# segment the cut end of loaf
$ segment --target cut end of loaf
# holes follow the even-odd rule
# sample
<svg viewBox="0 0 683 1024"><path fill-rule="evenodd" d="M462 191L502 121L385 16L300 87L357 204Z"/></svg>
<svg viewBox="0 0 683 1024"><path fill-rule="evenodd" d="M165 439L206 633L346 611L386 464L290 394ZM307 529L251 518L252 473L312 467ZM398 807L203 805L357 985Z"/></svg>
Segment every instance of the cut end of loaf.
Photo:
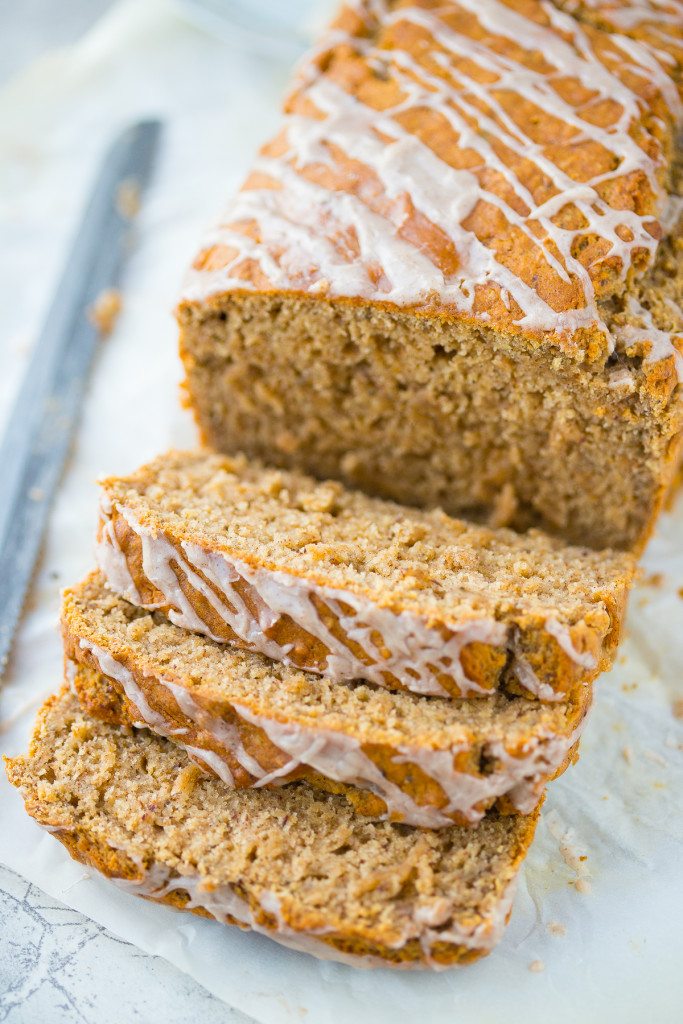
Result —
<svg viewBox="0 0 683 1024"><path fill-rule="evenodd" d="M523 529L536 525L571 542L596 548L641 549L649 534L679 457L682 406L676 397L678 382L673 358L645 365L641 356L619 356L599 369L485 327L469 328L436 318L420 318L402 311L282 295L226 294L199 306L180 308L181 349L187 376L187 392L204 441L219 451L244 454L278 466L340 480L349 486L406 504L442 508L448 513Z"/></svg>

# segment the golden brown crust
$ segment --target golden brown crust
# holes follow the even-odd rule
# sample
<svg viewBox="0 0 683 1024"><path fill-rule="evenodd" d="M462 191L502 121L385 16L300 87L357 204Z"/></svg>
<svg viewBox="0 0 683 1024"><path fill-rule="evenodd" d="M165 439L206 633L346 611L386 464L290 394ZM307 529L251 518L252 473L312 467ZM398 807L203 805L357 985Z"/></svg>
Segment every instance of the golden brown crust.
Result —
<svg viewBox="0 0 683 1024"><path fill-rule="evenodd" d="M564 695L594 677L609 664L611 645L601 653L599 668L587 675L543 629L544 620L538 615L534 622L518 623L521 635L519 645L541 679ZM469 679L478 687L489 692L499 688L519 693L527 692L515 677L505 672L509 659L505 649L475 641L462 649L463 666ZM282 615L264 632L264 636L288 651L288 660L294 665L308 670L324 672L330 650L287 616ZM117 540L143 605L155 606L166 615L174 609L143 572L142 545L139 537L118 510L113 509L111 519ZM193 586L178 559L173 567L179 586L200 620L206 623L210 635L245 649L251 649L229 626L203 594ZM326 627L363 661L370 658L364 649L344 632L339 620L327 606L319 602L318 609ZM462 697L461 689L453 675L442 670L435 681L453 697ZM395 674L387 671L383 673L387 688L396 691L409 690ZM236 584L242 599L253 605L255 598L253 589L245 580ZM583 637L588 640L585 650L595 654L601 636L586 630ZM311 580L309 599L315 601L316 587L329 581ZM179 540L157 528L155 532L171 544L179 544ZM444 623L442 629L445 642L454 635ZM212 586L204 576L205 585Z"/></svg>
<svg viewBox="0 0 683 1024"><path fill-rule="evenodd" d="M51 833L67 850L73 859L97 871L108 879L138 882L145 874L120 852L93 840L85 830L50 827ZM354 957L369 957L385 961L387 966L418 966L424 963L424 952L418 939L410 940L398 949L352 935L327 934L316 936L317 940L344 954ZM444 942L435 944L431 956L432 961L442 967L470 964L490 954L490 950L469 948ZM187 906L191 901L188 893L181 888L162 895L143 895L146 900L213 920L213 915L202 906ZM260 906L251 904L250 909L261 927L277 940L277 925L271 915L266 914ZM534 833L539 813L538 809L530 818L528 839L520 844L514 863L514 871L524 858ZM221 922L246 930L250 927L227 913ZM40 808L27 805L27 812L43 825ZM12 761L5 758L8 776L12 782ZM305 935L305 927L299 927L300 931Z"/></svg>
<svg viewBox="0 0 683 1024"><path fill-rule="evenodd" d="M324 672L330 651L323 643L296 623L288 615L280 615L275 622L264 631L264 637L287 651L288 662L306 670ZM156 607L166 615L174 609L144 573L142 554L142 542L118 508L114 507L109 517L119 547L126 561L131 578L138 592L142 606ZM182 558L178 558L173 567L180 589L200 620L205 623L209 635L244 649L254 649L237 635L206 597L194 586L182 567ZM477 686L488 691L496 690L508 660L506 652L489 644L473 643L466 646L462 652L468 678ZM317 601L317 609L326 628L361 660L368 661L369 656L359 643L345 633L338 618L324 602ZM557 673L558 691L564 692L583 680L576 678L576 666L565 655L566 671ZM253 587L243 579L233 584L239 595L251 608L257 605L257 598ZM460 686L452 675L442 671L436 681L453 697L461 696ZM386 688L399 691L408 689L395 674L387 671L384 675ZM173 546L178 546L182 541L154 525L154 533ZM316 603L316 587L330 584L322 579L312 579L308 599ZM215 589L209 580L197 571L205 586ZM454 635L444 626L444 642ZM252 559L254 568L263 567ZM100 521L98 539L103 535ZM553 646L553 641L548 637L548 646ZM277 571L278 566L266 567Z"/></svg>
<svg viewBox="0 0 683 1024"><path fill-rule="evenodd" d="M665 183L675 126L668 66L646 32L634 33L643 51L622 48L621 36L599 18L572 21L535 0L506 0L477 9L456 0L436 7L427 0L385 7L378 15L370 2L344 9L299 76L286 101L283 130L264 148L242 191L243 200L194 259L193 272L200 300L208 306L228 294L311 295L324 302L332 290L335 302L389 309L397 304L382 300L382 290L334 288L337 264L355 260L373 282L392 277L379 246L368 254L363 248L356 220L344 223L339 194L360 200L361 217L385 218L392 226L398 246L413 246L430 259L446 281L461 274L474 293L471 306L458 309L442 294L406 296L400 304L416 314L456 320L471 327L488 320L503 331L554 344L589 359L604 359L608 353L597 313L583 325L560 320L567 311L583 312L596 298L609 297L645 268L660 229L656 180ZM429 212L401 175L388 187L368 145L356 155L334 114L357 120L356 132L376 135L389 147L397 130L466 183L476 181L474 197L457 230L443 211ZM291 259L283 231L268 237L270 209L284 193L295 211L300 189L317 189L333 212L317 226L336 256L326 276L312 230L305 261ZM575 182L593 189L594 205L636 214L636 219L618 226L615 241L588 204L569 197L545 219L545 239L534 212ZM542 329L523 323L524 299L501 281L521 283L558 315ZM479 244L492 258L492 272L482 281L468 278L468 247ZM626 131L639 146L641 158L624 162L609 133ZM301 131L312 122L318 160L292 142L291 122ZM495 61L501 55L519 70L518 87L489 88L504 73ZM458 116L486 139L488 159L461 127ZM562 105L552 89L541 96L560 68ZM586 80L592 77L596 112L587 112ZM569 252L554 233L554 226L574 235ZM475 107L466 100L470 82L483 93ZM315 129L330 120L329 134L320 145ZM577 119L585 118L586 139L577 138ZM509 122L526 142L518 150ZM182 309L197 303L192 286ZM534 77L536 91L526 91L527 75ZM541 142L543 160L533 154Z"/></svg>
<svg viewBox="0 0 683 1024"><path fill-rule="evenodd" d="M134 705L126 699L118 683L84 664L80 664L73 677L74 690L83 709L94 718L116 726L131 727L139 722L140 716ZM398 773L393 760L394 751L389 748L368 747L364 750L391 780L402 785L403 790L420 804L443 805L444 796L437 784L416 766L406 766ZM380 818L386 816L387 808L381 797L353 786L329 779L307 766L301 766L287 777L287 781L305 781L319 790L343 796L359 815ZM235 777L240 778L239 768L220 745L186 718L176 715L167 719L169 729L181 728L188 730L183 737L196 748L210 750L228 761ZM267 740L259 745L250 746L247 740L245 747L269 771L281 768L283 761L282 755ZM557 778L570 766L578 761L580 741L576 740L563 761L547 778L548 783ZM488 809L494 808L501 814L519 814L519 810L506 795L489 803ZM453 814L453 824L471 825L462 815ZM202 769L211 774L216 774L210 765L197 759ZM155 712L162 713L158 702L152 701ZM276 755L268 760L269 747Z"/></svg>
<svg viewBox="0 0 683 1024"><path fill-rule="evenodd" d="M637 3L632 0L552 0L555 4L570 13L581 21L588 22L603 31L625 35L661 53L667 53L671 56L670 72L677 85L683 100L683 18L678 0L641 0Z"/></svg>

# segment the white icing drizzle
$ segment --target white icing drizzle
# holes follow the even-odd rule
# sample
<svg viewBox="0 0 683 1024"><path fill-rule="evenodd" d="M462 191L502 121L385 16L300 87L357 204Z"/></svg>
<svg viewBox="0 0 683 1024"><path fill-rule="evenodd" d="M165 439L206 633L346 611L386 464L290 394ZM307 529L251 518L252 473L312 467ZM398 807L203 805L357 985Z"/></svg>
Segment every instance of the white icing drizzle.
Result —
<svg viewBox="0 0 683 1024"><path fill-rule="evenodd" d="M573 661L585 669L592 670L597 667L597 659L589 652L579 652L573 644L569 630L567 626L559 622L555 617L550 616L545 620L544 629L555 638L562 649Z"/></svg>
<svg viewBox="0 0 683 1024"><path fill-rule="evenodd" d="M151 708L143 691L138 684L132 672L101 647L85 639L81 639L79 643L81 648L90 652L96 660L103 674L117 681L121 686L127 698L137 710L141 718L134 723L137 727L150 729L160 735L170 738L196 759L200 759L230 786L234 786L234 778L225 760L210 750L190 746L177 738L188 730L171 729L165 717ZM217 741L228 749L248 773L259 779L265 774L258 762L244 749L238 729L230 723L210 716L194 702L186 689L164 679L156 678L157 682L167 688L175 698L182 712L189 718L210 733ZM71 668L69 676L74 693L75 671Z"/></svg>
<svg viewBox="0 0 683 1024"><path fill-rule="evenodd" d="M619 340L621 349L627 349L636 343L646 343L645 363L654 363L673 358L677 381L683 385L683 356L674 343L674 339L683 340L683 330L677 336L656 327L651 312L632 296L627 299L627 311L640 320L641 326L627 324L614 328L614 335Z"/></svg>
<svg viewBox="0 0 683 1024"><path fill-rule="evenodd" d="M136 880L111 878L119 887L131 894L160 899L179 889L190 897L184 909L203 908L222 924L230 924L229 917L256 932L264 935L293 950L355 967L390 967L396 969L420 969L443 970L448 966L433 960L433 949L436 944L449 944L483 952L489 952L502 937L513 903L517 878L511 880L494 906L477 924L457 921L458 908L445 896L430 905L418 906L411 918L405 921L401 936L387 948L399 950L414 938L418 940L423 952L423 960L395 963L375 955L349 954L324 941L323 936L336 934L333 927L325 926L304 932L292 928L283 914L280 895L272 890L263 889L259 893L251 892L250 896L273 921L273 925L263 923L245 899L229 883L209 887L200 876L178 874L160 862L145 870L140 864L142 876Z"/></svg>
<svg viewBox="0 0 683 1024"><path fill-rule="evenodd" d="M518 679L523 686L541 700L546 701L559 700L558 693L554 690L550 684L542 682L538 677L527 659L521 652L517 651L513 665L513 669Z"/></svg>
<svg viewBox="0 0 683 1024"><path fill-rule="evenodd" d="M195 747L188 744L182 744L183 748L193 760L200 763L212 770L216 776L228 786L234 787L234 777L225 759L215 752L206 748Z"/></svg>
<svg viewBox="0 0 683 1024"><path fill-rule="evenodd" d="M654 32L659 32L663 38L667 39L666 25L679 30L683 24L683 2L678 0L629 0L576 0L566 5L577 12L581 6L598 11L611 21L614 26L626 32L646 26Z"/></svg>
<svg viewBox="0 0 683 1024"><path fill-rule="evenodd" d="M137 605L141 604L141 597L132 577L125 554L121 549L115 530L113 521L110 517L111 513L111 504L107 496L103 494L101 506L102 514L100 521L95 554L97 564L106 577L112 589L123 596L132 603Z"/></svg>
<svg viewBox="0 0 683 1024"><path fill-rule="evenodd" d="M523 813L529 813L538 801L545 781L562 763L579 735L580 727L575 734L560 736L539 730L521 755L512 757L500 740L487 745L487 752L504 766L484 776L455 771L454 758L458 751L466 749L467 744L445 750L424 749L398 744L393 762L415 764L439 784L447 798L447 804L441 809L419 805L399 787L388 780L373 761L363 751L359 741L345 734L326 730L308 730L291 723L283 723L235 705L240 716L262 729L273 743L292 757L292 765L308 764L327 778L366 789L380 796L387 805L390 818L418 826L433 828L449 826L454 815L462 815L471 823L481 820L485 811L479 807L505 794L510 795L514 806Z"/></svg>
<svg viewBox="0 0 683 1024"><path fill-rule="evenodd" d="M620 367L609 373L608 382L608 388L622 389L630 393L635 390L636 384L633 376L627 367Z"/></svg>
<svg viewBox="0 0 683 1024"><path fill-rule="evenodd" d="M380 607L371 600L351 591L315 584L294 574L254 567L240 559L184 541L181 552L162 535L145 528L129 508L117 505L117 509L141 541L143 574L163 595L170 608L168 616L173 624L205 635L220 643L226 638L216 635L180 586L174 565L179 566L191 584L247 648L308 671L319 672L318 667L293 658L291 649L267 637L266 632L284 615L329 649L323 674L338 681L363 679L385 688L387 684L385 673L389 672L413 693L432 696L450 696L438 680L435 671L453 676L463 697L491 693L466 675L461 659L462 650L470 643L477 642L511 650L515 662L521 658L510 626L485 616L447 627L451 635L446 638L414 613ZM544 626L576 664L591 670L597 664L592 655L578 652L573 645L567 628L550 615ZM112 530L102 529L98 562L112 589L128 600L151 610L160 605L143 604L134 586L118 588L119 575L109 579L107 547ZM562 694L539 681L528 662L523 670L525 687L544 701L562 701ZM337 617L342 633L339 638L328 629L312 599L313 595ZM345 641L345 637L359 645L371 660L370 664L358 657ZM234 585L248 583L253 611ZM377 647L376 636L381 637L382 651Z"/></svg>
<svg viewBox="0 0 683 1024"><path fill-rule="evenodd" d="M137 685L131 672L103 648L82 637L78 642L81 649L89 651L97 662L102 673L118 682L122 687L126 696L134 705L141 716L141 721L134 723L142 727L146 726L155 731L166 735L167 725L165 718L152 709L142 691Z"/></svg>
<svg viewBox="0 0 683 1024"><path fill-rule="evenodd" d="M186 688L165 679L159 678L158 682L170 691L183 714L206 731L221 745L231 752L243 769L256 779L263 779L264 771L258 761L250 755L244 747L239 730L234 724L212 716L196 702ZM200 751L197 752L213 768L213 763ZM231 785L235 785L231 775L229 779L223 779ZM216 772L223 778L221 772Z"/></svg>
<svg viewBox="0 0 683 1024"><path fill-rule="evenodd" d="M679 222L683 216L683 196L675 194L669 194L667 202L661 219L662 228L666 234L670 234L678 226Z"/></svg>
<svg viewBox="0 0 683 1024"><path fill-rule="evenodd" d="M280 721L275 715L258 714L235 702L232 709L243 720L261 729L272 743L290 759L274 771L264 768L244 748L238 726L207 714L186 689L155 674L154 681L170 690L184 716L201 727L253 777L253 788L280 784L301 765L309 766L327 778L363 789L380 796L387 806L385 817L419 827L438 828L451 826L455 816L474 824L484 816L486 806L505 794L520 813L529 813L539 800L546 779L555 773L580 735L582 721L572 734L555 734L546 729L537 729L521 751L511 755L502 739L488 742L484 752L496 761L496 768L484 776L458 771L454 766L455 755L469 748L467 741L446 749L428 749L397 743L393 759L396 764L414 764L439 784L447 800L442 808L420 804L399 786L388 779L374 761L363 751L361 742L342 728L335 730ZM218 752L185 744L160 713L151 708L133 673L98 645L81 638L80 647L92 653L104 674L118 681L140 716L139 726L146 726L159 735L170 737L192 757L210 768L228 785L234 785L234 777L226 761Z"/></svg>
<svg viewBox="0 0 683 1024"><path fill-rule="evenodd" d="M508 309L513 298L523 312L515 320L521 328L562 333L595 324L603 331L608 352L613 342L598 310L590 271L574 253L579 236L595 234L610 244L605 259L617 257L626 275L635 249L654 254L653 217L611 207L599 192L604 183L638 172L647 178L661 208L665 201L656 175L664 157L647 155L632 136L632 126L643 121L644 101L594 54L588 32L579 22L546 3L538 9L549 18L549 26L523 16L500 0L460 0L451 7L470 11L488 33L513 40L540 54L555 70L550 73L534 70L478 40L451 30L439 16L439 8L403 7L390 12L382 5L353 5L370 20L379 18L387 28L406 21L429 33L435 44L429 56L457 78L457 86L429 70L391 40L395 48L387 52L370 40L347 36L346 41L373 66L389 68L403 95L395 106L380 111L364 105L323 74L304 72L305 95L323 118L289 114L284 123L285 152L258 160L254 168L278 187L249 187L238 195L222 225L206 240L206 247L223 245L235 253L222 269L193 271L184 296L192 302L223 291L262 287L243 272L247 262L257 266L270 287L410 305L439 306L480 317L474 306L477 286L496 285ZM557 311L462 224L480 201L499 208L511 230L521 232L560 281L577 284L580 297L567 311ZM510 91L574 129L573 143L594 142L616 156L615 168L585 181L576 181L554 163L545 146L528 137L498 99ZM455 169L398 122L407 111L435 110L457 133L459 149L474 151L483 165L496 171L515 196L514 204L480 182L472 171ZM652 49L624 36L615 36L612 44L622 50L630 71L656 84L675 118L681 117L677 90ZM456 273L447 273L424 246L397 234L408 217L411 206L454 243L460 263ZM332 190L310 179L314 169L341 170L332 146L368 169L380 185L384 203L379 211L371 187L361 186L359 192ZM616 102L622 111L613 125L596 125L563 97L555 82L572 77L592 92L591 102ZM521 159L532 161L553 186L553 196L540 204L488 141L492 136ZM556 225L552 219L570 203L583 215L584 227L573 231ZM483 83L464 65L451 63L464 57L487 75ZM355 238L361 256L338 242L349 236ZM245 224L256 225L256 241L242 230ZM321 48L340 42L336 28Z"/></svg>

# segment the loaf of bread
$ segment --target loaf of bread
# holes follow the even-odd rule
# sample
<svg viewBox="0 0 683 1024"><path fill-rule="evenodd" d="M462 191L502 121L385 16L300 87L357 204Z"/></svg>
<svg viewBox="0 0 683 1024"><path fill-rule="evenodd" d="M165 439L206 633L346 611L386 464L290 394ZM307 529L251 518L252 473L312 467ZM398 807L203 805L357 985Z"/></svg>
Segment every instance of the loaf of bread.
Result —
<svg viewBox="0 0 683 1024"><path fill-rule="evenodd" d="M478 701L433 699L392 693L363 684L346 685L295 670L254 653L231 649L168 623L161 614L140 610L108 592L95 574L63 595L62 623L67 675L86 712L113 724L144 726L182 746L196 762L234 788L278 786L303 779L318 788L343 793L359 813L429 828L475 824L492 805L508 813L531 813L538 802L548 780L561 773L575 754L592 694L588 684L568 703L544 704L498 694Z"/></svg>
<svg viewBox="0 0 683 1024"><path fill-rule="evenodd" d="M67 690L49 699L39 715L29 753L6 762L10 781L21 790L28 813L65 845L74 858L111 878L129 892L265 934L286 945L321 957L363 966L426 967L436 969L475 960L489 952L501 935L511 910L516 875L536 829L537 812L527 817L489 816L474 829L452 827L438 831L418 830L357 817L344 799L303 786L237 792L200 771L180 748L147 732L116 728L87 717Z"/></svg>
<svg viewBox="0 0 683 1024"><path fill-rule="evenodd" d="M67 684L39 713L28 755L6 761L29 813L78 859L139 896L263 933L292 948L359 966L442 967L478 959L496 944L509 917L517 873L533 837L545 785L575 760L596 677L614 658L635 563L675 475L683 434L683 165L677 139L683 111L683 0L346 0L335 23L297 72L279 133L262 150L242 189L195 259L178 310L187 395L205 442L223 454L170 452L129 476L103 479L97 571L63 594L62 626Z"/></svg>
<svg viewBox="0 0 683 1024"><path fill-rule="evenodd" d="M483 697L498 689L550 701L564 699L611 665L619 638L634 561L625 553L597 552L567 546L535 531L522 535L454 520L439 512L421 512L290 471L274 471L244 460L208 454L170 452L127 477L104 479L97 559L111 589L136 605L164 611L175 624L338 680L363 679L386 688L434 696Z"/></svg>
<svg viewBox="0 0 683 1024"><path fill-rule="evenodd" d="M280 133L264 147L242 189L197 255L178 309L188 397L206 441L224 452L240 451L323 477L337 477L370 493L522 528L532 524L591 547L641 548L676 469L681 439L682 244L677 229L681 207L676 135L679 125L683 19L679 0L653 0L637 5L605 0L356 0L347 4L293 84Z"/></svg>

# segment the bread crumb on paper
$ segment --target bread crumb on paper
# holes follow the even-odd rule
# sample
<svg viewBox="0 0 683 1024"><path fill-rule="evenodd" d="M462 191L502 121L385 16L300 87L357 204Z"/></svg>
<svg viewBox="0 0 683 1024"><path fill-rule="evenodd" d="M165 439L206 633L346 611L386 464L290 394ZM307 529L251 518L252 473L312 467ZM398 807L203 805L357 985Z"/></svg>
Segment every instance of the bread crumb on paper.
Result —
<svg viewBox="0 0 683 1024"><path fill-rule="evenodd" d="M557 937L562 937L566 935L566 926L559 922L553 921L548 924L547 929L550 934Z"/></svg>
<svg viewBox="0 0 683 1024"><path fill-rule="evenodd" d="M539 959L532 961L529 965L529 970L535 973L539 973L545 970L545 965L543 961Z"/></svg>
<svg viewBox="0 0 683 1024"><path fill-rule="evenodd" d="M556 811L551 811L546 818L550 833L558 843L560 854L566 865L574 872L576 877L569 880L569 884L573 884L578 892L585 894L591 892L591 884L589 880L588 855L576 848L579 842L573 828L568 827Z"/></svg>
<svg viewBox="0 0 683 1024"><path fill-rule="evenodd" d="M107 336L112 333L115 326L122 307L122 299L120 291L112 288L103 290L88 310L88 318L102 336Z"/></svg>

